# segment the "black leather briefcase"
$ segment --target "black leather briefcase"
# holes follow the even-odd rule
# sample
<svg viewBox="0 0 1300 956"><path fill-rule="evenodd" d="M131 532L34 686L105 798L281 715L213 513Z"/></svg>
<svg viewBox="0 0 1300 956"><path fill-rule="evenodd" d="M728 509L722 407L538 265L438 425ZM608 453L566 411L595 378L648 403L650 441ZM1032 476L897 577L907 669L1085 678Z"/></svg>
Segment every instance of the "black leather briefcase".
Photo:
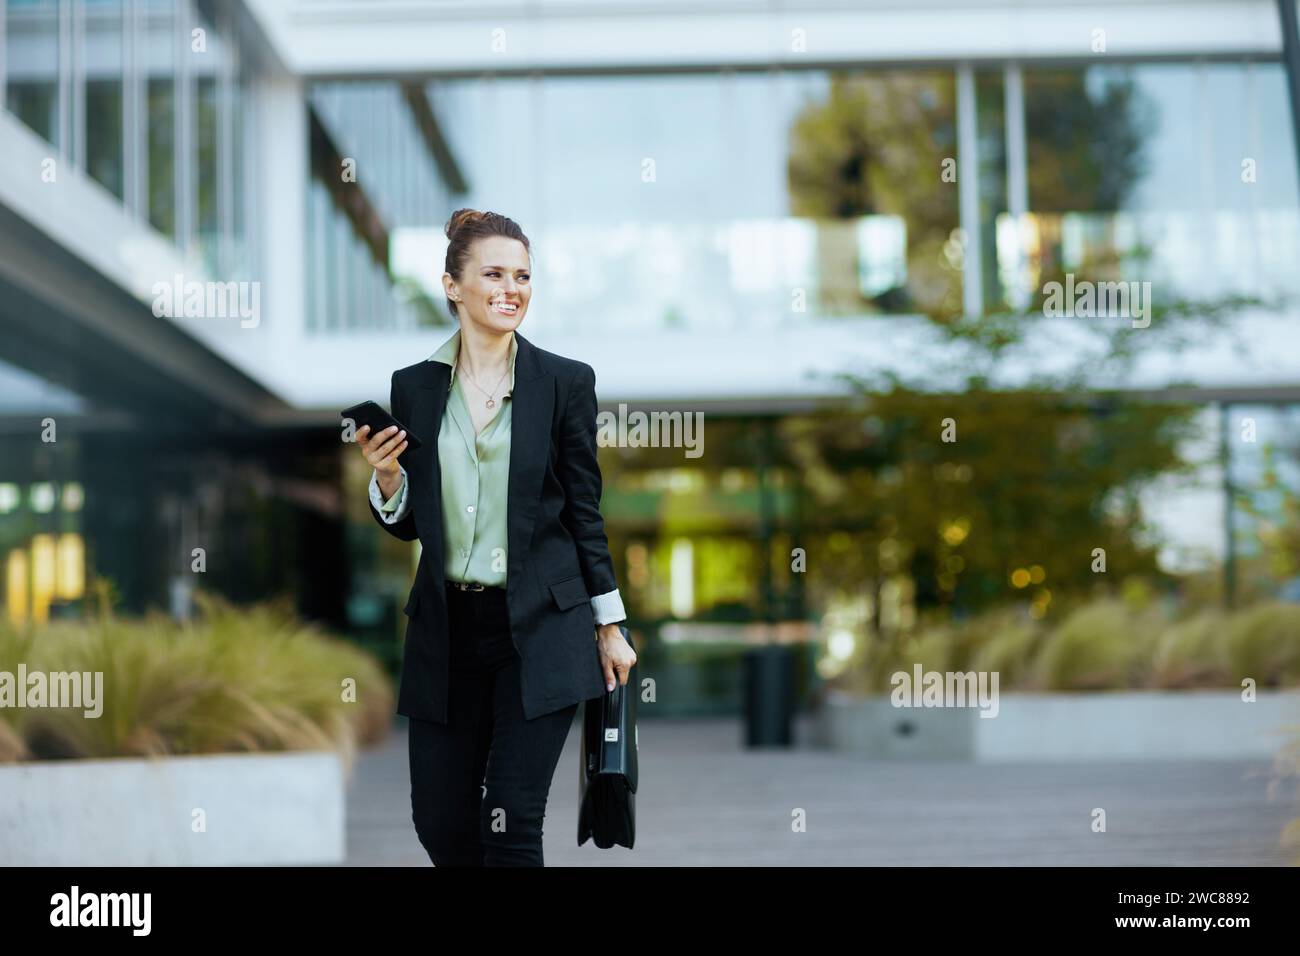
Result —
<svg viewBox="0 0 1300 956"><path fill-rule="evenodd" d="M635 796L638 780L636 711L637 667L634 663L625 686L615 682L614 690L584 702L583 734L580 747L578 841L581 847L590 837L598 848L606 849L618 844L632 849L635 836ZM627 642L632 643L627 628L620 624L620 631Z"/></svg>

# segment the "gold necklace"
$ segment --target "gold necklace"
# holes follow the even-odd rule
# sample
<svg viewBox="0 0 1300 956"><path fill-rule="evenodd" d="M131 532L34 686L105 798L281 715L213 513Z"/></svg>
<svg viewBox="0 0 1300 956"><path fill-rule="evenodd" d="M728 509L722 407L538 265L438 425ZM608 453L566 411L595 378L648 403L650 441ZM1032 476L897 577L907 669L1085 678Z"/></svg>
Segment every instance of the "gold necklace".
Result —
<svg viewBox="0 0 1300 956"><path fill-rule="evenodd" d="M482 389L465 368L463 364L458 362L458 364L464 374L476 388L488 395L485 405L489 409L495 407L494 393L509 372L508 366L491 393L489 393Z"/></svg>

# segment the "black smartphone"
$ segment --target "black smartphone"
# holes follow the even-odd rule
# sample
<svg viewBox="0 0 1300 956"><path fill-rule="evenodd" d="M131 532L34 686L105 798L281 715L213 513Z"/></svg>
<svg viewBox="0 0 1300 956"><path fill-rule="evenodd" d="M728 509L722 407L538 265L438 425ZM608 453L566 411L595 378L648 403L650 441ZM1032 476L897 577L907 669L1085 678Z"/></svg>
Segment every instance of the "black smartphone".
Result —
<svg viewBox="0 0 1300 956"><path fill-rule="evenodd" d="M357 431L363 426L369 426L371 436L394 424L400 429L406 430L407 452L420 448L422 443L416 435L374 401L366 401L344 410L341 414L343 419L353 420Z"/></svg>

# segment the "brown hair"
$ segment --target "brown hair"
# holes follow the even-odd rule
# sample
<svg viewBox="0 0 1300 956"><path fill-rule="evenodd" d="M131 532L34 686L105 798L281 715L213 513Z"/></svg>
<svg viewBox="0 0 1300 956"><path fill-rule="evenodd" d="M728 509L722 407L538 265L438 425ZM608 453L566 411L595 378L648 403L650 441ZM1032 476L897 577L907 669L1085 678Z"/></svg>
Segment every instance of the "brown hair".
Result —
<svg viewBox="0 0 1300 956"><path fill-rule="evenodd" d="M532 257L529 241L517 223L508 217L492 212L483 212L463 207L453 213L446 224L445 233L449 241L445 262L445 271L459 281L466 266L473 243L480 239L495 236L502 236L520 241ZM459 321L455 303L449 296L447 301L452 319Z"/></svg>

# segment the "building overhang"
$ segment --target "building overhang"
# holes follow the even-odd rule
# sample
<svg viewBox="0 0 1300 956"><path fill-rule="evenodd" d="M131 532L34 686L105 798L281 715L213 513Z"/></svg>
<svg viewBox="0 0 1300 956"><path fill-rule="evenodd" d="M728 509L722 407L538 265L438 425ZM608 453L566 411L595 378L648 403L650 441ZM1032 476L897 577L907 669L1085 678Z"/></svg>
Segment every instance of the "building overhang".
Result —
<svg viewBox="0 0 1300 956"><path fill-rule="evenodd" d="M236 428L255 423L284 403L269 384L249 373L257 344L251 330L239 328L239 318L185 322L153 314L157 284L207 279L199 266L186 260L164 239L126 213L117 199L62 158L11 115L0 113L0 246L0 320L8 334L1 354L9 361L85 398L92 408L100 405L146 418L159 429Z"/></svg>
<svg viewBox="0 0 1300 956"><path fill-rule="evenodd" d="M1087 61L1198 56L1281 55L1282 43L1275 0L1135 0L1131 2L975 2L971 0L791 0L777 9L764 0L518 0L492 3L478 0L245 0L284 65L303 77L507 75L541 71L559 73L837 67L1018 60ZM1104 30L1104 53L1096 50L1096 30Z"/></svg>

